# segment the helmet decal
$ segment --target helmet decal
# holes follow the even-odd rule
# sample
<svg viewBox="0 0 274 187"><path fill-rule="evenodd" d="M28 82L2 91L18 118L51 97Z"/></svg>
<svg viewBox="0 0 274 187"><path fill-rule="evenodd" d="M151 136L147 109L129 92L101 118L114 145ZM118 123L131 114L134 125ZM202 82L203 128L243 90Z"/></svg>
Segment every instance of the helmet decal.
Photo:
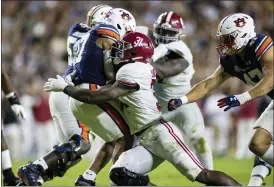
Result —
<svg viewBox="0 0 274 187"><path fill-rule="evenodd" d="M239 18L233 22L235 23L237 27L241 27L245 26L246 22L244 18Z"/></svg>

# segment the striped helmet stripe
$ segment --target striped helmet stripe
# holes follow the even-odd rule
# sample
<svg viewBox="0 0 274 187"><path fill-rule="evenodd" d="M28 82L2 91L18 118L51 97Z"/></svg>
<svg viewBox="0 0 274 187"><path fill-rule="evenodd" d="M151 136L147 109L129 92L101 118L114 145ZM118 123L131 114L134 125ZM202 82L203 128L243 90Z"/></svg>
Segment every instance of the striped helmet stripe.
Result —
<svg viewBox="0 0 274 187"><path fill-rule="evenodd" d="M170 13L169 11L166 19L166 22L169 23L172 15L173 15L173 12L171 10Z"/></svg>

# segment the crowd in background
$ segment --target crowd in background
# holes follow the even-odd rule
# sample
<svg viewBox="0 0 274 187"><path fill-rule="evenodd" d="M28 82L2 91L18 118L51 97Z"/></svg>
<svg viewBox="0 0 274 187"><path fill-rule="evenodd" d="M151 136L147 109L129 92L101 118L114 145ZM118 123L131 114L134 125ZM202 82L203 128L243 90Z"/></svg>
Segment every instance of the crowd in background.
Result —
<svg viewBox="0 0 274 187"><path fill-rule="evenodd" d="M35 153L38 157L50 149L56 142L53 125L48 106L48 93L43 91L42 86L48 78L63 73L67 65L67 59L66 42L68 29L72 24L85 21L86 14L92 6L103 3L115 7L125 8L133 14L138 25L145 25L153 30L153 23L161 13L172 10L182 17L186 28L184 32L185 36L183 40L187 43L194 56L194 65L196 72L192 80L194 84L211 74L219 64L215 38L217 26L222 18L234 12L243 12L254 18L257 32L273 36L273 1L212 1L208 0L198 1L191 0L183 1L150 1L43 1L3 1L2 6L2 52L2 60L20 97L22 103L28 114L28 119L24 121L18 121L12 113L4 117L5 127L13 158L22 158L23 154L27 158ZM244 132L252 131L252 126L240 122L247 118L251 121L257 118L264 103L269 101L265 98L251 102L253 110L247 110L242 107L226 113L215 107L217 99L224 95L233 93L237 94L248 88L235 79L231 79L218 90L199 103L204 114L207 127L207 133L217 155L227 154L230 146L237 148L235 157L240 158L249 153L243 153L239 149L242 145L229 140L243 138L240 132L240 125ZM216 129L220 138L217 142L213 139Z"/></svg>

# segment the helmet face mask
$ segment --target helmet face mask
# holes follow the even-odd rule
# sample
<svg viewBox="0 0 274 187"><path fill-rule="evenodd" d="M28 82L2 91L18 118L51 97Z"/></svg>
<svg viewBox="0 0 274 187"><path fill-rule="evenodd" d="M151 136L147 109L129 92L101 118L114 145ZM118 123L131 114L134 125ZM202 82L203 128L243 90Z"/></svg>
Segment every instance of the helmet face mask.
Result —
<svg viewBox="0 0 274 187"><path fill-rule="evenodd" d="M153 25L154 26L154 30L153 35L155 39L155 43L157 44L164 43L168 43L179 40L179 36L182 35L183 29L185 28L184 25L183 21L181 17L175 13L170 11L171 12L166 12L160 15L156 21Z"/></svg>
<svg viewBox="0 0 274 187"><path fill-rule="evenodd" d="M148 63L150 59L151 59L154 52L154 47L152 41L145 35L141 33L136 32L133 32L126 34L121 41L117 42L111 49L111 57L113 60L113 64L116 65L123 63L135 62L136 61L146 63Z"/></svg>
<svg viewBox="0 0 274 187"><path fill-rule="evenodd" d="M180 31L170 29L161 27L156 27L154 32L153 35L155 37L155 41L157 44L160 43L169 43L175 41L177 41L179 38Z"/></svg>
<svg viewBox="0 0 274 187"><path fill-rule="evenodd" d="M233 34L228 34L226 35L216 36L218 45L217 46L217 50L219 54L223 56L225 55L229 55L233 54L238 50L235 45L235 36L234 38Z"/></svg>

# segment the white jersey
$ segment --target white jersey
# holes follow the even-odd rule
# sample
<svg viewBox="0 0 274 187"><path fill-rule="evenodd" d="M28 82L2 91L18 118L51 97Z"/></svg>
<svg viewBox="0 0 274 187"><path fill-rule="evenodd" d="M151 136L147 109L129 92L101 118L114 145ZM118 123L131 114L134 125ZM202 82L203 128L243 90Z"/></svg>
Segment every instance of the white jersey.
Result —
<svg viewBox="0 0 274 187"><path fill-rule="evenodd" d="M156 79L156 72L154 68L149 64L138 62L134 62L136 63L131 63L127 64L120 68L116 75L116 80L125 85L139 88L138 91L119 97L119 99L123 104L123 108L125 119L130 128L132 134L137 132L145 128L149 125L161 117L160 105L154 95L154 90L153 92L152 86ZM159 123L159 121L156 122Z"/></svg>
<svg viewBox="0 0 274 187"><path fill-rule="evenodd" d="M155 59L155 55L160 54L161 54L162 58L159 63L168 63L167 58L168 52L172 51L183 57L189 64L187 68L184 71L177 75L163 79L159 84L159 82L154 85L154 89L157 93L157 97L163 101L167 101L171 99L171 98L175 98L185 94L186 93L190 90L191 86L191 80L194 73L195 72L193 66L193 57L191 51L183 41L179 40L179 41L172 42L167 44L160 44L165 46L168 49L164 51L162 47L156 47L155 50L153 58L156 62L159 58L160 60L159 55Z"/></svg>

